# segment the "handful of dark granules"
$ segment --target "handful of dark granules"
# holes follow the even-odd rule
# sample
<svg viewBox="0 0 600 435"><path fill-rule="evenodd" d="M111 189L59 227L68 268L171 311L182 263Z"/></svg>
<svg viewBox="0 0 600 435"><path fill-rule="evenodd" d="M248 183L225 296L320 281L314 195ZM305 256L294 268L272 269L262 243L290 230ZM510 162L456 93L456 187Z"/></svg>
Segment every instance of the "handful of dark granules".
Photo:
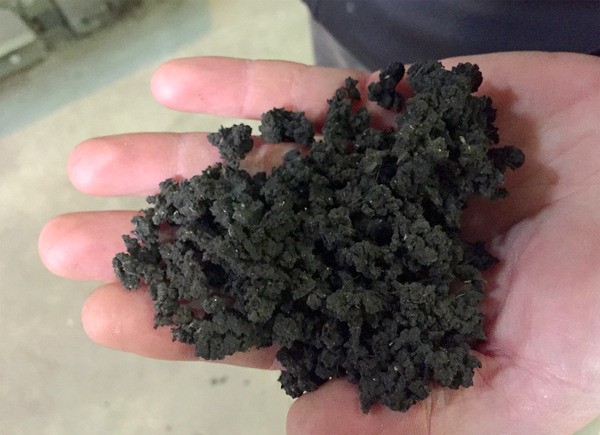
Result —
<svg viewBox="0 0 600 435"><path fill-rule="evenodd" d="M268 173L249 174L238 163L252 147L251 127L239 124L209 135L209 141L219 148L223 160L188 180L161 182L160 193L147 199L152 206L133 219L133 236L124 236L127 252L118 254L113 262L116 273L127 290L146 285L155 305L155 326L171 326L174 339L195 346L196 355L212 361L240 351L278 345L277 358L285 368L278 380L292 398L314 390L330 379L344 377L358 386L363 412L379 401L393 410L406 410L417 401L425 399L434 386L456 388L472 386L474 370L482 365L470 352L472 347L485 338L479 306L485 290L481 272L497 261L478 243L468 243L460 239L460 215L472 194L498 200L508 194L502 186L506 168L517 169L524 161L523 153L514 147L492 148L498 141L491 99L473 96L483 79L477 66L465 62L447 71L439 62L427 61L413 65L408 71L408 82L415 94L405 101L395 88L404 75L404 65L395 63L380 73L380 81L369 86L369 98L387 109L399 111L394 129L382 130L370 127L370 116L365 108L356 108L361 97L351 77L330 101L321 139L315 138L312 124L302 114L275 108L263 115L260 131L266 143L295 142L307 149L287 152L281 165Z"/></svg>

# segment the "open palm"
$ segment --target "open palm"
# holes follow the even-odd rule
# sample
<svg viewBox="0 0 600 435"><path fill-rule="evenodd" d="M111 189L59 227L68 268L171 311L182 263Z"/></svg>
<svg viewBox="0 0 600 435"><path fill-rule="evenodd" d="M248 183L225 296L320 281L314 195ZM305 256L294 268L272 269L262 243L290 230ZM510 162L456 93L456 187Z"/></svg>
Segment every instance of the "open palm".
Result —
<svg viewBox="0 0 600 435"><path fill-rule="evenodd" d="M483 367L475 372L474 387L460 390L435 389L429 398L401 414L376 405L367 416L359 411L357 388L343 380L332 381L295 402L288 417L289 433L365 434L396 433L475 434L490 433L531 434L570 433L582 427L600 411L600 264L600 134L600 60L589 56L567 54L517 53L488 55L445 61L446 66L462 61L479 63L485 79L479 93L491 96L498 111L498 125L502 143L518 146L525 152L527 164L506 179L511 196L500 202L473 201L464 216L464 237L483 241L500 262L486 274L487 295L483 305L487 340L477 351ZM123 250L121 235L131 230L131 211L64 214L47 224L40 238L40 256L51 271L68 278L107 281L91 295L83 310L82 321L88 335L99 344L151 357L171 359L194 359L192 348L172 341L168 328L153 329L151 300L144 291L127 292L117 283L110 264L114 254ZM280 62L251 61L217 58L178 59L162 66L153 77L153 91L158 101L173 109L255 119L273 106L303 112L318 125L323 122L327 99L349 74L360 80L362 87L376 75ZM189 177L218 160L218 152L207 143L205 134L132 134L92 139L78 146L69 162L71 181L85 193L104 195L145 195L155 193L159 182L169 177ZM271 348L230 356L224 362L262 368L278 368ZM259 145L248 158L257 171L268 169L278 162L282 151ZM386 124L386 115L382 112L375 122Z"/></svg>

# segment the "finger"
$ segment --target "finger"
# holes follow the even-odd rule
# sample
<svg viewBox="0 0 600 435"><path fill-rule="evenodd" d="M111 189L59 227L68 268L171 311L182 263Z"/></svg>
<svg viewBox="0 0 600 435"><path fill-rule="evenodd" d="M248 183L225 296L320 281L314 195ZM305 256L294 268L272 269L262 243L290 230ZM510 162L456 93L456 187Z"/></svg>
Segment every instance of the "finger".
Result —
<svg viewBox="0 0 600 435"><path fill-rule="evenodd" d="M365 80L368 74L352 71L309 66L297 63L278 61L260 61L214 57L196 57L172 60L160 66L153 76L151 85L153 94L158 101L166 106L177 110L254 119L273 107L283 107L290 110L304 111L310 119L322 118L325 99L331 96L332 91L341 85L344 79L350 75Z"/></svg>
<svg viewBox="0 0 600 435"><path fill-rule="evenodd" d="M194 356L194 350L193 346L173 341L169 327L153 328L153 321L154 312L151 299L147 292L142 290L128 291L114 283L105 285L96 289L87 300L83 308L81 317L84 330L93 341L109 348L133 353L152 358L172 360L201 360ZM237 353L215 362L263 369L280 368L275 359L276 348L271 347L265 349L249 351L244 353Z"/></svg>
<svg viewBox="0 0 600 435"><path fill-rule="evenodd" d="M154 96L161 104L177 110L251 119L257 119L265 112L275 107L305 113L310 120L320 126L324 120L327 108L327 99L331 98L335 90L343 86L346 78L350 76L359 81L357 87L365 97L368 83L377 79L378 74L344 69L327 68L280 61L249 60L215 57L197 57L172 60L159 67L152 78L152 91ZM373 113L373 119L383 118L387 122L391 121L389 114L379 108L373 103L363 102Z"/></svg>
<svg viewBox="0 0 600 435"><path fill-rule="evenodd" d="M171 177L177 180L191 177L198 174L210 165L220 161L218 149L209 143L204 133L136 133L96 138L88 140L77 146L70 157L68 169L71 181L76 188L84 193L98 195L148 195L157 193L159 183ZM294 146L291 144L263 144L259 138L254 138L255 145L244 161L243 167L252 172L264 171L268 172L275 166L280 164L282 156Z"/></svg>
<svg viewBox="0 0 600 435"><path fill-rule="evenodd" d="M351 70L318 67L289 62L275 61L257 61L212 57L197 57L172 60L159 67L152 78L152 91L157 100L168 107L179 110L247 118L257 118L264 112L274 107L283 107L290 110L304 111L311 120L323 120L326 108L324 103L349 75L359 80L359 89L365 90L368 82L376 80L377 75ZM467 61L479 64L485 79L480 93L492 95L500 105L510 102L516 102L515 109L528 113L537 113L544 117L549 116L566 104L577 101L583 96L589 95L589 89L597 89L599 60L591 56L527 52L523 53L507 53L451 58L444 61L447 66ZM574 68L577 64L577 80L573 80ZM547 92L550 86L553 92ZM518 98L522 94L527 98Z"/></svg>
<svg viewBox="0 0 600 435"><path fill-rule="evenodd" d="M108 211L104 212L83 212L66 214L55 218L45 225L40 235L38 246L40 257L45 266L52 272L60 276L78 280L111 281L116 280L112 266L112 260L116 253L124 251L125 247L122 238L122 234L128 234L133 228L131 220L135 213L130 211Z"/></svg>
<svg viewBox="0 0 600 435"><path fill-rule="evenodd" d="M172 60L159 67L152 80L152 88L155 99L173 109L247 118L258 118L260 114L274 107L284 107L291 110L304 111L311 120L323 120L326 108L324 102L343 82L346 77L351 76L359 80L359 89L364 90L367 83L378 78L376 73L370 74L358 71L317 67L288 62L274 61L255 61L227 58L199 57ZM505 53L452 58L444 61L447 66L466 61L477 63L483 72L484 80L480 93L493 96L497 106L510 105L513 111L546 118L565 106L591 94L589 90L598 88L600 60L592 56L527 52L523 53ZM511 114L500 114L499 118L510 118ZM575 66L578 80L574 80ZM508 122L505 128L510 129Z"/></svg>
<svg viewBox="0 0 600 435"><path fill-rule="evenodd" d="M219 159L218 150L214 147L209 145L205 134L189 133L184 134L166 133L138 133L96 138L85 141L74 150L69 159L68 170L71 181L76 188L85 193L100 195L144 195L156 191L160 182L168 178L186 178L196 174Z"/></svg>

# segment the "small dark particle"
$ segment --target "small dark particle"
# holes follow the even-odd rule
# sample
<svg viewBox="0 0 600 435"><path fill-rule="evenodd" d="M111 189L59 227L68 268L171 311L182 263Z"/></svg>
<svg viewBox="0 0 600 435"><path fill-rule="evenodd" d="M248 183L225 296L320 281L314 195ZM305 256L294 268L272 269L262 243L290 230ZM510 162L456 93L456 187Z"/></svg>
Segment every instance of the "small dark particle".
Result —
<svg viewBox="0 0 600 435"><path fill-rule="evenodd" d="M253 143L252 137L251 135L252 131L251 127L241 124L243 125L237 125L227 128L222 127L217 133L210 133L207 137L208 141L219 149L220 154L223 159L228 162L234 163L244 158L245 155L252 149Z"/></svg>
<svg viewBox="0 0 600 435"><path fill-rule="evenodd" d="M477 65L461 64L448 71L437 61L413 64L406 77L415 94L405 102L394 92L405 68L397 63L384 70L371 91L371 96L393 110L402 107L394 129L382 131L370 126L369 112L358 107L361 97L354 79L349 78L330 100L321 140L314 141L314 130L303 115L276 108L264 115L261 131L267 142L296 141L310 148L307 154L292 150L271 173L248 174L238 163L252 148L251 128L239 124L208 136L211 143L218 147L224 161L187 180L164 180L157 195L147 198L151 206L134 219L133 234L124 236L126 252L118 254L113 261L116 275L128 290L146 285L155 305L155 326L171 326L174 339L194 346L197 357L220 359L235 352L278 345L277 359L285 368L279 379L284 390L294 398L314 390L330 379L344 377L359 387L362 410L366 413L376 402L402 412L429 395L433 387L458 388L472 386L474 371L481 366L471 349L485 339L480 304L484 294L483 272L497 261L481 243L468 243L460 238L461 214L473 194L496 200L505 196L504 171L522 166L525 155L515 147L493 147L498 141L494 110L490 98L473 96L483 80ZM221 385L227 378L212 378L211 385Z"/></svg>
<svg viewBox="0 0 600 435"><path fill-rule="evenodd" d="M503 171L507 168L513 169L513 170L523 165L525 157L522 151L514 147L510 146L508 146L501 148L493 148L488 151L488 157L493 161L495 165L498 170Z"/></svg>
<svg viewBox="0 0 600 435"><path fill-rule="evenodd" d="M311 145L314 141L314 131L312 125L303 112L298 113L276 108L264 113L261 118L261 124L259 128L263 139L268 143L294 142L303 145Z"/></svg>
<svg viewBox="0 0 600 435"><path fill-rule="evenodd" d="M390 65L379 73L379 81L372 83L368 86L368 99L377 102L378 105L389 110L399 111L402 107L404 100L401 94L398 93L396 89L398 84L403 78L405 71L404 65L398 61Z"/></svg>
<svg viewBox="0 0 600 435"><path fill-rule="evenodd" d="M353 143L369 126L370 122L370 115L364 107L354 112L354 103L360 100L360 94L356 86L358 81L348 77L345 82L345 86L337 90L332 99L328 101L329 106L323 128L324 143L334 146L339 150L346 150L349 144Z"/></svg>

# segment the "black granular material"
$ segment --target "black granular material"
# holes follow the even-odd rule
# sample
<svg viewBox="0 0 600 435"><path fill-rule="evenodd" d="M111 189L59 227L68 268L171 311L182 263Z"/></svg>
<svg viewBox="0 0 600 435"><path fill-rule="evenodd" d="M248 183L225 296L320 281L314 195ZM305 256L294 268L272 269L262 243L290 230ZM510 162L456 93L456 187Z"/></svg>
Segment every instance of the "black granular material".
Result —
<svg viewBox="0 0 600 435"><path fill-rule="evenodd" d="M370 97L386 108L399 109L394 129L382 130L371 127L369 113L361 105L355 79L348 78L330 101L321 139L315 139L313 128L304 115L276 108L264 115L260 131L267 142L296 141L308 148L308 152L291 151L271 173L249 174L238 162L253 147L250 128L241 124L210 135L208 140L220 149L224 162L209 167L199 175L180 181L170 179L160 183L160 193L147 199L152 206L133 219L135 229L124 237L127 251L114 258L115 273L128 290L146 286L155 304L155 326L171 326L174 339L195 346L196 355L214 361L236 352L278 345L277 358L285 368L279 382L293 398L314 390L330 379L344 377L358 386L364 413L377 403L402 411L428 396L433 387L470 387L475 369L481 366L470 350L485 339L480 309L484 288L481 272L496 262L481 243L468 243L460 238L460 217L471 195L497 200L506 196L503 172L523 165L524 153L513 147L495 148L498 138L494 123L495 113L490 98L472 95L483 81L478 66L466 62L448 70L433 60L412 65L407 74L414 96L404 100L395 90L405 71L397 62L382 72L380 82L370 87Z"/></svg>

